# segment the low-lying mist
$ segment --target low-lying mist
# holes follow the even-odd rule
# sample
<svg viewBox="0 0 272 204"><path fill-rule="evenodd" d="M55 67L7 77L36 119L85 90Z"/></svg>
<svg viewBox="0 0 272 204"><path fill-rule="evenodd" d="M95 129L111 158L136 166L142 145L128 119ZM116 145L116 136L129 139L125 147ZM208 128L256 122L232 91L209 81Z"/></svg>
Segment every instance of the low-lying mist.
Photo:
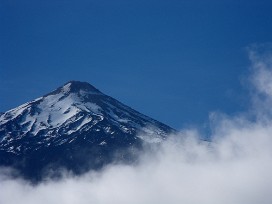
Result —
<svg viewBox="0 0 272 204"><path fill-rule="evenodd" d="M0 204L26 204L47 203L83 204L87 203L102 204L164 204L168 203L173 204L257 204L272 204L272 120L271 116L272 110L272 59L270 54L260 55L253 46L249 52L252 63L251 70L252 74L249 78L252 105L247 113L241 113L231 117L221 113L211 113L210 118L212 143L198 140L205 137L196 129L184 129L175 135L171 135L168 140L155 150L144 152L139 163L134 165L125 165L119 164L111 165L98 172L89 172L81 176L74 176L66 172L61 180L46 180L36 185L19 178L15 179L8 176L9 170L2 170L0 174Z"/></svg>

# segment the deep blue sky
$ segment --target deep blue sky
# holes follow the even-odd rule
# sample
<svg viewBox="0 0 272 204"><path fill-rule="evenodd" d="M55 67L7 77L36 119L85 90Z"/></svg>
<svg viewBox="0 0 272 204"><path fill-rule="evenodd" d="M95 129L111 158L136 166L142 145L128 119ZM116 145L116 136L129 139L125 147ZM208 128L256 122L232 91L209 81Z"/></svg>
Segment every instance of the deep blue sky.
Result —
<svg viewBox="0 0 272 204"><path fill-rule="evenodd" d="M200 124L207 119L210 111L221 111L231 114L246 108L247 104L246 92L241 85L241 78L247 75L249 62L245 48L253 43L263 43L272 41L272 1L260 0L241 1L237 0L176 0L45 0L0 0L0 113L44 94L71 80L87 81L102 91L139 111L177 128L192 124Z"/></svg>

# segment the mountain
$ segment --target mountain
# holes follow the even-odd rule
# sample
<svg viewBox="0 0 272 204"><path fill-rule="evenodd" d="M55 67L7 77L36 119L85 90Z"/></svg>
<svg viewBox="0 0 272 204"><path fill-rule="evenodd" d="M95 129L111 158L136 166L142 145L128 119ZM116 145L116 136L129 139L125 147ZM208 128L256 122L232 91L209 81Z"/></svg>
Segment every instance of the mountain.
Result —
<svg viewBox="0 0 272 204"><path fill-rule="evenodd" d="M86 82L70 81L63 86L50 93L43 96L4 113L0 114L0 165L5 166L12 167L18 170L24 177L37 180L42 179L45 173L52 172L58 169L65 168L77 174L83 173L91 169L98 169L109 163L114 161L131 162L136 160L138 153L145 144L158 143L166 139L167 135L175 130L164 124L142 114L125 105L111 97L104 94L94 87Z"/></svg>

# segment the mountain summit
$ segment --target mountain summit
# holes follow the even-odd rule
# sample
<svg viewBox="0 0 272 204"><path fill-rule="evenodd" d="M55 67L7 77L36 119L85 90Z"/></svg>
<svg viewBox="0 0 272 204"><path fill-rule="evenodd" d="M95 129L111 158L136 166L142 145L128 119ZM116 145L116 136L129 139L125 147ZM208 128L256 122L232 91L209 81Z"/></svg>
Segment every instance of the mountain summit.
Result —
<svg viewBox="0 0 272 204"><path fill-rule="evenodd" d="M105 165L116 159L124 161L131 161L145 143L158 143L164 140L174 130L168 126L138 112L111 97L104 94L87 82L71 81L54 91L43 96L4 113L0 115L0 166L6 166L13 167L21 172L25 177L38 179L42 178L43 173L53 169L65 168L76 173L81 173L91 169L95 169L100 168Z"/></svg>
<svg viewBox="0 0 272 204"><path fill-rule="evenodd" d="M58 88L58 89L51 93L49 94L60 92L60 91L68 93L74 93L78 92L83 91L91 93L103 94L100 91L90 84L86 82L74 81L70 81L63 85L63 86Z"/></svg>

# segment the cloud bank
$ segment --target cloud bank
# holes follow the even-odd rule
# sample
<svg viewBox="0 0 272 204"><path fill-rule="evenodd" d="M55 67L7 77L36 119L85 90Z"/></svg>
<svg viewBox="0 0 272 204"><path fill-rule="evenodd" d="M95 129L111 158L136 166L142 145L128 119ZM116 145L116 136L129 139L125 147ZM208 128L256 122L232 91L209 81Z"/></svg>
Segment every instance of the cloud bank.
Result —
<svg viewBox="0 0 272 204"><path fill-rule="evenodd" d="M164 204L168 203L175 204L258 204L272 204L272 198L272 108L272 58L269 52L259 55L259 47L250 48L250 59L252 63L250 81L252 86L251 95L252 106L248 112L233 117L213 112L210 117L212 133L211 138L213 138L211 143L201 141L197 138L204 138L196 129L181 130L177 135L172 135L162 146L155 150L145 152L139 164L135 165L112 165L99 172L90 172L80 176L75 176L67 174L60 181L48 180L37 185L33 185L21 179L12 179L2 170L0 174L0 203L7 204L61 203L72 204L83 204L87 203L102 204Z"/></svg>

